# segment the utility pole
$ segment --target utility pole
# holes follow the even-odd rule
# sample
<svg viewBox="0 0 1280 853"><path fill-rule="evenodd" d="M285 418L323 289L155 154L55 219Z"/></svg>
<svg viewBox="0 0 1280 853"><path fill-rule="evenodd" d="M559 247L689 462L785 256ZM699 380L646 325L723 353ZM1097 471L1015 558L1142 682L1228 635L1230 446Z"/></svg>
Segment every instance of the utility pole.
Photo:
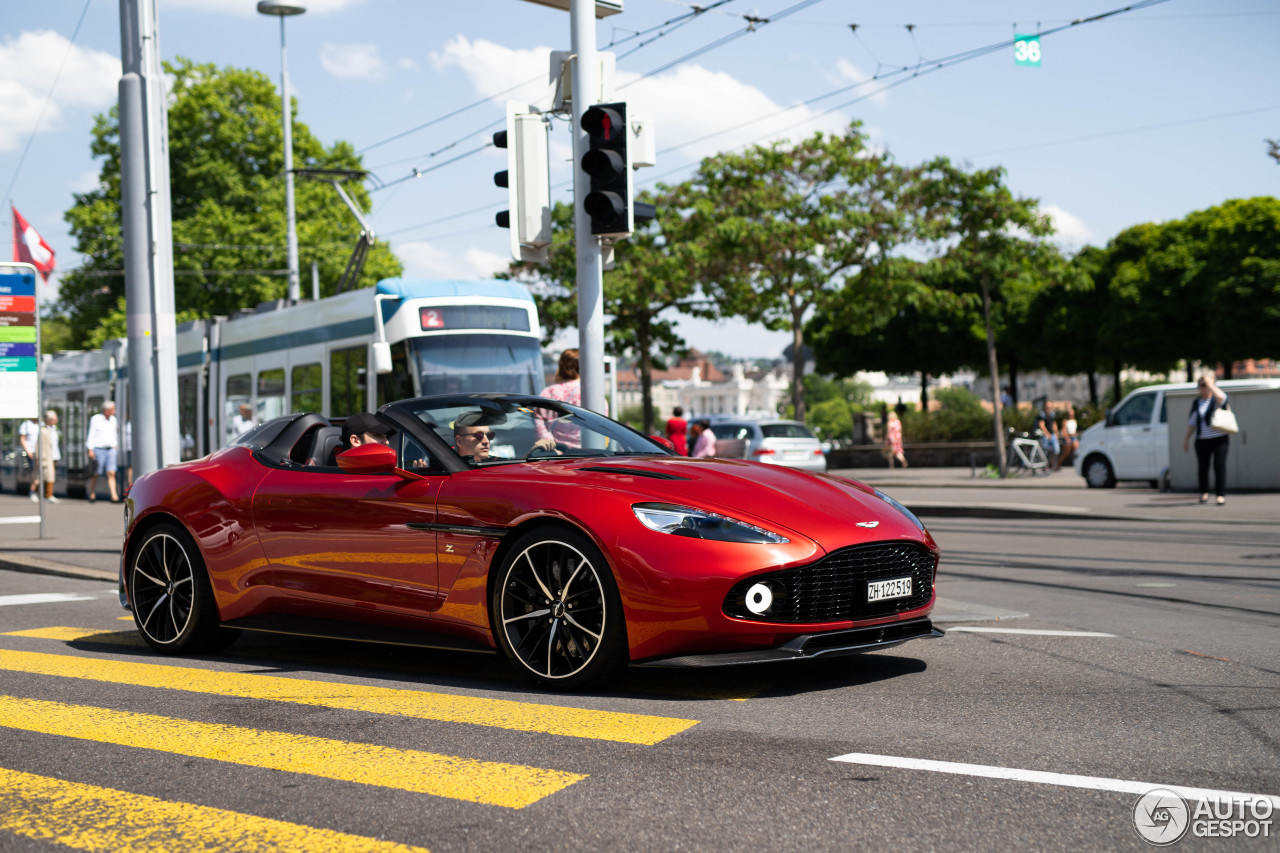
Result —
<svg viewBox="0 0 1280 853"><path fill-rule="evenodd" d="M585 210L584 200L590 190L590 179L582 166L583 155L590 149L589 135L582 127L582 118L600 94L599 62L595 39L596 0L570 0L571 30L571 48L576 57L573 66L572 132L574 163L574 228L576 248L576 279L578 300L579 354L582 406L593 411L604 412L606 403L604 365L603 272L600 242L592 232L590 215Z"/></svg>
<svg viewBox="0 0 1280 853"><path fill-rule="evenodd" d="M135 472L138 476L179 461L179 432L167 108L158 41L157 0L120 0L122 75L119 84L119 115L121 162L121 189L129 377L128 423L132 424L131 443Z"/></svg>

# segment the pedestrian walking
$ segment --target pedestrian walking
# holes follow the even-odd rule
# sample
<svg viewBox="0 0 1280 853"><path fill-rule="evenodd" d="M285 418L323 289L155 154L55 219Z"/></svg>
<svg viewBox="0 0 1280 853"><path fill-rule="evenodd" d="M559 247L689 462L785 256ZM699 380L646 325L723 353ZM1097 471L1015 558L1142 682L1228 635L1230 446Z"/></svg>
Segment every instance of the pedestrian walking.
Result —
<svg viewBox="0 0 1280 853"><path fill-rule="evenodd" d="M894 467L895 459L905 470L908 466L903 447L903 435L901 421L897 412L893 411L888 414L888 422L885 443L885 454L890 468Z"/></svg>
<svg viewBox="0 0 1280 853"><path fill-rule="evenodd" d="M1212 461L1217 505L1225 504L1226 463L1229 444L1229 434L1213 425L1214 415L1220 410L1228 410L1228 399L1226 393L1217 386L1211 374L1206 374L1197 381L1198 397L1192 403L1187 430L1184 440L1184 453L1188 452L1191 439L1194 433L1201 504L1209 502L1209 468Z"/></svg>
<svg viewBox="0 0 1280 853"><path fill-rule="evenodd" d="M51 409L45 412L44 425L40 430L39 447L40 473L44 484L44 496L46 501L52 503L61 502L54 494L54 488L56 476L56 463L61 459L60 446L60 436L57 428L58 420L58 413Z"/></svg>
<svg viewBox="0 0 1280 853"><path fill-rule="evenodd" d="M22 422L19 428L19 438L22 455L20 462L24 472L30 477L30 501L39 502L38 444L40 427L37 418L31 418Z"/></svg>
<svg viewBox="0 0 1280 853"><path fill-rule="evenodd" d="M102 404L102 411L90 418L85 444L89 458L94 464L88 487L88 500L91 504L96 501L96 484L99 476L105 476L111 503L119 502L116 480L117 458L119 442L119 432L115 402L108 400Z"/></svg>

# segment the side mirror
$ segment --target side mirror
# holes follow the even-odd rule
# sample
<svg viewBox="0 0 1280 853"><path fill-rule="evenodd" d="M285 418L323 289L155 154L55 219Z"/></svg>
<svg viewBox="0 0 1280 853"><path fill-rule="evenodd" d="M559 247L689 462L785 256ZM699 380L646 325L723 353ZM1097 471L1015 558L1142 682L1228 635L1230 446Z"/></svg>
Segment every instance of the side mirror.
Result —
<svg viewBox="0 0 1280 853"><path fill-rule="evenodd" d="M390 344L387 342L374 342L372 345L372 363L375 374L380 375L388 374L392 372L392 358Z"/></svg>
<svg viewBox="0 0 1280 853"><path fill-rule="evenodd" d="M397 459L397 452L392 448L384 444L372 443L351 448L337 455L336 459L339 468L346 473L361 474L387 473L395 470Z"/></svg>
<svg viewBox="0 0 1280 853"><path fill-rule="evenodd" d="M1116 425L1115 411L1108 409L1105 414L1105 423L1106 427L1111 427Z"/></svg>
<svg viewBox="0 0 1280 853"><path fill-rule="evenodd" d="M650 439L659 444L672 451L676 450L674 442L667 437L655 435L651 435Z"/></svg>

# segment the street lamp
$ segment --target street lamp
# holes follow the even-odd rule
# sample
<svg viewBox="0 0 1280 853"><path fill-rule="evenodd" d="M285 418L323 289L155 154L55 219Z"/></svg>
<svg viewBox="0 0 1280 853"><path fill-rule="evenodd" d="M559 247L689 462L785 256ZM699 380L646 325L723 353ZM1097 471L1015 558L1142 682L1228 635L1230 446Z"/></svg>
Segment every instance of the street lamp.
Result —
<svg viewBox="0 0 1280 853"><path fill-rule="evenodd" d="M300 281L295 207L291 128L291 115L286 58L285 29L285 17L304 14L306 7L296 3L284 3L273 0L262 0L257 5L258 13L280 17L280 26L282 81L281 85L284 140L284 163L286 198L288 284L288 300L292 305L300 301Z"/></svg>

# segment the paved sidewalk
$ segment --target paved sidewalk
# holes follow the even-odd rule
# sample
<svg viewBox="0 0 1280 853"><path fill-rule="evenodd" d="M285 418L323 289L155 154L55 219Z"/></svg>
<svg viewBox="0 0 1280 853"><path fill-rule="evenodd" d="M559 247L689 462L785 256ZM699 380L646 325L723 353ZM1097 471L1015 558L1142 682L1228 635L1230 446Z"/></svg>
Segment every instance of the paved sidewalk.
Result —
<svg viewBox="0 0 1280 853"><path fill-rule="evenodd" d="M876 468L833 471L884 490L917 512L927 523L931 518L956 517L1054 518L1085 520L1175 521L1235 524L1280 524L1280 493L1229 494L1226 506L1200 505L1196 494L1159 492L1143 484L1124 484L1114 489L1086 489L1083 480L1068 469L1046 476L1005 480L972 477L969 468ZM39 538L39 524L18 520L38 518L38 506L23 496L0 493L0 569L23 571L115 581L117 577L123 533L123 507L100 500L94 504L68 498L45 506L45 539Z"/></svg>
<svg viewBox="0 0 1280 853"><path fill-rule="evenodd" d="M1182 492L1162 493L1144 483L1122 483L1112 489L1091 489L1069 467L1048 475L1002 479L973 476L970 468L842 469L831 473L854 478L882 490L900 500L927 521L931 516L1111 519L1139 521L1175 521L1243 524L1280 523L1280 492L1228 493L1226 505L1200 504L1198 494Z"/></svg>

